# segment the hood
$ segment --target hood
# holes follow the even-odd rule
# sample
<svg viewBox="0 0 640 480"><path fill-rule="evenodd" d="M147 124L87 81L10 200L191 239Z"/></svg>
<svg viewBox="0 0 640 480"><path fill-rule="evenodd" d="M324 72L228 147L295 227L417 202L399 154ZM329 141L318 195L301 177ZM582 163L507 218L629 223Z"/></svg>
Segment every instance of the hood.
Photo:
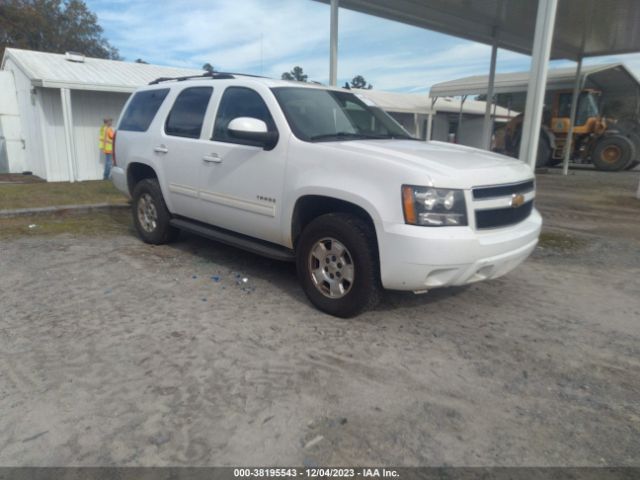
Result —
<svg viewBox="0 0 640 480"><path fill-rule="evenodd" d="M431 185L453 188L470 188L483 185L494 185L502 183L511 183L534 177L531 168L520 160L484 150L445 142L404 140L358 140L332 143L335 148L355 154L365 155L383 161L395 163L398 168L407 167L413 174L427 175Z"/></svg>

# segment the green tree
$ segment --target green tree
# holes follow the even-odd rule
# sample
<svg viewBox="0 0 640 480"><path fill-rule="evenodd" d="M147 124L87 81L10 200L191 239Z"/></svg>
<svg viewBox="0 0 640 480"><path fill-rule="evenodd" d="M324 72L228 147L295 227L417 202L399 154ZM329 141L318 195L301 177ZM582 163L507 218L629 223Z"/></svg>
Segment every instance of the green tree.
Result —
<svg viewBox="0 0 640 480"><path fill-rule="evenodd" d="M295 66L290 72L284 72L281 77L284 80L293 80L302 82L306 82L309 76L303 73L303 68L299 66Z"/></svg>
<svg viewBox="0 0 640 480"><path fill-rule="evenodd" d="M83 0L0 0L0 59L4 54L5 48L11 47L58 53L73 51L92 57L121 60L118 50L104 38L102 28L98 23L96 15L90 11Z"/></svg>
<svg viewBox="0 0 640 480"><path fill-rule="evenodd" d="M202 69L210 73L215 72L215 67L209 63L205 63L202 67Z"/></svg>
<svg viewBox="0 0 640 480"><path fill-rule="evenodd" d="M140 58L139 58L135 60L135 63L143 64L147 64L149 63L144 60Z"/></svg>
<svg viewBox="0 0 640 480"><path fill-rule="evenodd" d="M363 76L359 75L356 75L351 81L351 88L366 89L372 89L374 85L368 84L367 83L367 82Z"/></svg>

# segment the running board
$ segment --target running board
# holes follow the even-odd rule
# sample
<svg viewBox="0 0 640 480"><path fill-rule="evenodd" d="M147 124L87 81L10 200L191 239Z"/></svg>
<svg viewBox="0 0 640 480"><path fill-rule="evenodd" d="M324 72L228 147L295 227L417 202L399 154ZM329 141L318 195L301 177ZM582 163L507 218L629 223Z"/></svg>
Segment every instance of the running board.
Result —
<svg viewBox="0 0 640 480"><path fill-rule="evenodd" d="M215 227L205 224L181 218L174 218L170 220L170 225L185 231L216 241L248 251L262 256L281 261L295 262L295 253L293 250L268 242L256 239L251 237Z"/></svg>

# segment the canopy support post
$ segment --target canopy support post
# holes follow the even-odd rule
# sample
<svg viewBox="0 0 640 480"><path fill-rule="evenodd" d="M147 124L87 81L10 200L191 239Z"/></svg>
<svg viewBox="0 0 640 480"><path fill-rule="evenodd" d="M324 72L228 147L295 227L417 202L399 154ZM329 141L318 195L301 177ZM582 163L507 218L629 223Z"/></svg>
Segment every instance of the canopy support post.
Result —
<svg viewBox="0 0 640 480"><path fill-rule="evenodd" d="M482 142L482 148L486 150L490 150L491 136L493 128L493 119L491 115L491 111L494 94L494 86L498 45L494 42L492 46L489 81L488 85L485 112L483 125Z"/></svg>
<svg viewBox="0 0 640 480"><path fill-rule="evenodd" d="M425 141L430 141L431 139L433 120L433 114L431 111L428 115L427 120L427 125Z"/></svg>
<svg viewBox="0 0 640 480"><path fill-rule="evenodd" d="M463 115L463 106L467 98L467 95L463 95L461 100L458 118L458 124L456 129L455 142L455 143L459 143L460 138L460 130L462 125Z"/></svg>
<svg viewBox="0 0 640 480"><path fill-rule="evenodd" d="M331 0L330 9L331 7L330 20L330 85L335 87L337 84L337 67L338 45L338 16L339 0Z"/></svg>
<svg viewBox="0 0 640 480"><path fill-rule="evenodd" d="M539 134L542 117L550 53L553 37L557 5L557 0L539 0L537 13L530 72L530 78L528 88L519 157L523 161L528 163L532 169L535 169L539 139Z"/></svg>
<svg viewBox="0 0 640 480"><path fill-rule="evenodd" d="M582 72L582 57L579 57L577 65L572 99L569 122L570 122L565 143L563 163L563 175L568 175L569 163L573 147L573 135L577 106L580 92L582 88L582 80L581 76Z"/></svg>

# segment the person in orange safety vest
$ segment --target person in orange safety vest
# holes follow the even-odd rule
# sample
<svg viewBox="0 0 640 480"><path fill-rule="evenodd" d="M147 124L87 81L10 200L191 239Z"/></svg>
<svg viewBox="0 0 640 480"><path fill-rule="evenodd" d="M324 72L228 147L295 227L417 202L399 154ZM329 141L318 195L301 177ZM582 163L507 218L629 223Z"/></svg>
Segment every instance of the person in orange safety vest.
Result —
<svg viewBox="0 0 640 480"><path fill-rule="evenodd" d="M113 154L113 145L114 131L112 127L112 118L105 118L102 126L100 129L98 147L100 151L104 153L105 164L104 169L103 179L106 180L110 178Z"/></svg>

